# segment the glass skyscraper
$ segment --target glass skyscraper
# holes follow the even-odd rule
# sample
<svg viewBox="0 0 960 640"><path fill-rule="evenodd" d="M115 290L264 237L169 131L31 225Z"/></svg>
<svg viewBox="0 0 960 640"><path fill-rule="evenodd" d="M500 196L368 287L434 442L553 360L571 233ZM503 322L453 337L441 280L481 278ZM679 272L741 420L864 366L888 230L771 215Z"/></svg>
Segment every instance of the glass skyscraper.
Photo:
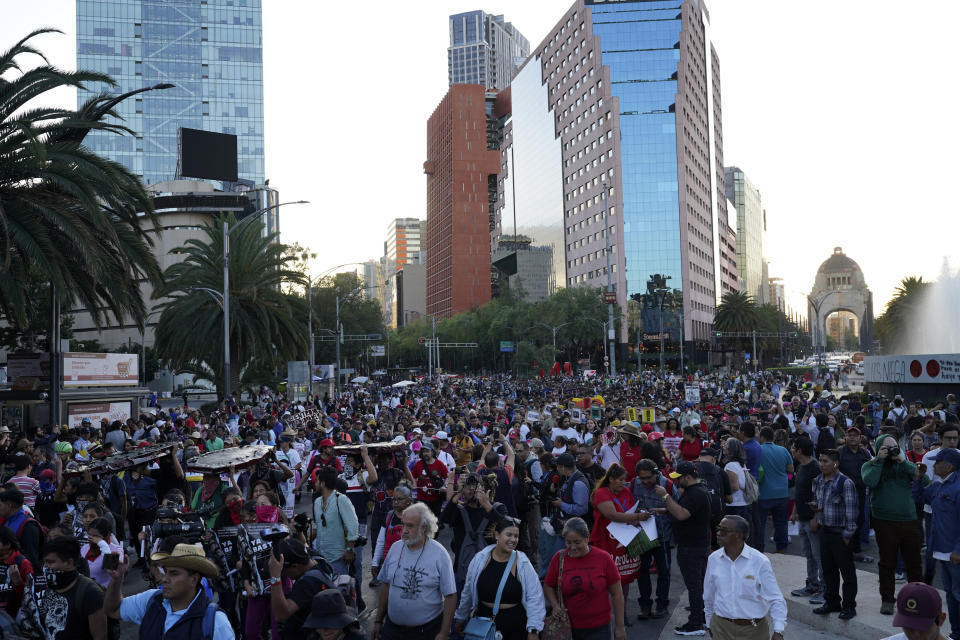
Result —
<svg viewBox="0 0 960 640"><path fill-rule="evenodd" d="M610 283L625 314L620 325L619 342L659 341L661 297L665 297L662 332L674 343L681 338L705 351L719 297L735 283L736 270L724 184L718 57L709 40L709 14L702 0L577 0L531 54L512 85L511 117L501 159L500 198L494 244L520 232L534 243L560 247L558 284L604 288ZM543 152L558 158L559 170L543 172Z"/></svg>
<svg viewBox="0 0 960 640"><path fill-rule="evenodd" d="M511 23L505 22L503 15L491 15L479 10L449 16L448 78L450 84L478 84L490 89L502 90L509 85L518 67L528 57L530 50L529 42Z"/></svg>
<svg viewBox="0 0 960 640"><path fill-rule="evenodd" d="M179 0L174 3L163 0L77 0L77 68L110 74L119 86L91 86L77 94L79 105L101 90L118 94L160 83L173 83L175 88L145 92L123 102L115 109L136 137L91 133L85 141L96 152L126 165L148 185L173 179L177 176L178 128L183 127L238 135L238 178L257 184L264 182L264 143L261 0Z"/></svg>

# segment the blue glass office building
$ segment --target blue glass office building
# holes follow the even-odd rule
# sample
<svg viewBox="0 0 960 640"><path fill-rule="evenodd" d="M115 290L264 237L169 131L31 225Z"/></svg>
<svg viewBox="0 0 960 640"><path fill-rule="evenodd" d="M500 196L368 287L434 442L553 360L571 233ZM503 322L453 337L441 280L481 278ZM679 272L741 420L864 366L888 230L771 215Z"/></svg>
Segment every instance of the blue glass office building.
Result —
<svg viewBox="0 0 960 640"><path fill-rule="evenodd" d="M516 228L537 243L546 243L560 231L563 238L563 280L567 286L607 287L608 277L624 313L620 342L659 338L659 312L649 291L658 276L669 276L665 283L675 301L675 311L664 318L664 331L670 340L679 340L682 321L685 342L708 339L719 296L737 285L722 252L730 248L724 184L720 106L719 61L709 39L709 13L701 0L578 0L536 48L517 76L512 111L513 134L505 142L514 155L517 203L532 202L533 191L541 202L547 192L563 204L518 207ZM524 161L548 146L543 138L524 145L521 123L546 118L558 143L561 160L558 175L532 183L523 182ZM498 219L501 238L514 232L511 210L502 210ZM504 205L512 205L512 185L502 179ZM537 97L529 76L534 76L546 99ZM514 167L505 152L503 164L508 174ZM559 221L550 211L563 208Z"/></svg>
<svg viewBox="0 0 960 640"><path fill-rule="evenodd" d="M136 137L92 133L86 141L97 152L122 163L150 184L173 179L177 172L178 127L186 127L238 135L238 178L262 185L264 178L264 143L261 0L77 0L77 68L103 72L117 80L118 87L91 86L77 95L80 104L99 91L121 93L160 83L173 83L176 88L146 92L121 103L116 109L126 125L136 132Z"/></svg>

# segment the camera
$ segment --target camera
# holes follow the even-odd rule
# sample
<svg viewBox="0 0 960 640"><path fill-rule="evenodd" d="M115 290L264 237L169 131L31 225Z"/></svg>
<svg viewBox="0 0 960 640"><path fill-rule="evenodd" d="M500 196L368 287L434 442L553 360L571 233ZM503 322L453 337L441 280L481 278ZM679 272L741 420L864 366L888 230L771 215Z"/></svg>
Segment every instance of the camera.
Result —
<svg viewBox="0 0 960 640"><path fill-rule="evenodd" d="M155 522L153 526L153 538L164 538L173 535L179 535L195 542L200 539L204 531L204 525L202 521L190 521L186 522Z"/></svg>
<svg viewBox="0 0 960 640"><path fill-rule="evenodd" d="M889 447L887 450L888 459L892 459L896 458L900 455L901 451L898 445L893 447Z"/></svg>
<svg viewBox="0 0 960 640"><path fill-rule="evenodd" d="M358 548L362 547L366 545L368 541L368 537L360 535L362 536L358 536L354 543L354 548Z"/></svg>

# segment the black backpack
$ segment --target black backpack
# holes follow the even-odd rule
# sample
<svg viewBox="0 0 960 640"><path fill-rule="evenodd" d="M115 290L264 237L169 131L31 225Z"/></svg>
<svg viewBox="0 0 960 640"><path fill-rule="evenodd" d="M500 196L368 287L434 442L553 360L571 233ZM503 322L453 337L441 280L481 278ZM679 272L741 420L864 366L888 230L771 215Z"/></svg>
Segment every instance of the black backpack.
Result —
<svg viewBox="0 0 960 640"><path fill-rule="evenodd" d="M699 470L702 483L705 487L710 495L711 501L711 513L716 514L723 514L724 492L723 480L720 474L726 473L716 465L708 462L698 462L697 466Z"/></svg>

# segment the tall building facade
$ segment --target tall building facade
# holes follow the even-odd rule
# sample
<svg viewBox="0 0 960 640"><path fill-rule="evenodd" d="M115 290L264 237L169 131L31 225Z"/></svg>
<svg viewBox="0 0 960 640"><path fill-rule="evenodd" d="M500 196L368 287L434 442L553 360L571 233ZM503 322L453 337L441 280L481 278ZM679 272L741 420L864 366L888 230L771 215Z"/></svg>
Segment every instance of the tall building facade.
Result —
<svg viewBox="0 0 960 640"><path fill-rule="evenodd" d="M604 288L610 280L628 322L621 322L620 342L660 331L660 308L654 292L668 287L671 295L662 330L672 339L685 341L708 340L718 299L724 290L724 264L729 272L731 259L721 252L736 230L730 228L724 186L719 61L710 41L708 11L701 0L631 1L578 0L562 17L524 65L511 85L511 112L503 145L501 181L494 244L515 234L529 236L533 244L555 246L554 269L558 284Z"/></svg>
<svg viewBox="0 0 960 640"><path fill-rule="evenodd" d="M78 105L102 91L118 94L162 83L172 83L174 88L145 92L124 101L115 108L124 124L136 133L135 137L92 132L85 141L97 153L122 163L149 185L177 178L178 128L183 127L238 135L238 178L256 184L264 183L264 129L261 19L261 0L179 0L175 3L158 0L77 0L77 68L102 72L117 80L118 86L92 85L78 91Z"/></svg>
<svg viewBox="0 0 960 640"><path fill-rule="evenodd" d="M448 78L449 84L478 84L490 89L501 90L508 86L518 67L529 55L530 49L529 42L510 22L504 22L504 15L491 15L479 10L449 16Z"/></svg>
<svg viewBox="0 0 960 640"><path fill-rule="evenodd" d="M497 196L496 177L499 170L500 140L497 135L494 110L495 98L481 85L454 84L429 118L427 125L427 159L424 164L427 183L426 311L429 316L447 317L483 304L491 299L490 212ZM488 123L495 132L488 138Z"/></svg>
<svg viewBox="0 0 960 640"><path fill-rule="evenodd" d="M387 231L387 238L385 244L385 254L388 264L392 266L392 272L403 269L405 265L419 262L419 254L422 250L424 233L425 221L417 218L396 218L389 223Z"/></svg>
<svg viewBox="0 0 960 640"><path fill-rule="evenodd" d="M771 302L769 284L767 257L765 251L766 215L759 190L754 186L742 169L735 167L725 167L726 195L735 206L737 223L737 255L742 290L753 298L757 306Z"/></svg>

